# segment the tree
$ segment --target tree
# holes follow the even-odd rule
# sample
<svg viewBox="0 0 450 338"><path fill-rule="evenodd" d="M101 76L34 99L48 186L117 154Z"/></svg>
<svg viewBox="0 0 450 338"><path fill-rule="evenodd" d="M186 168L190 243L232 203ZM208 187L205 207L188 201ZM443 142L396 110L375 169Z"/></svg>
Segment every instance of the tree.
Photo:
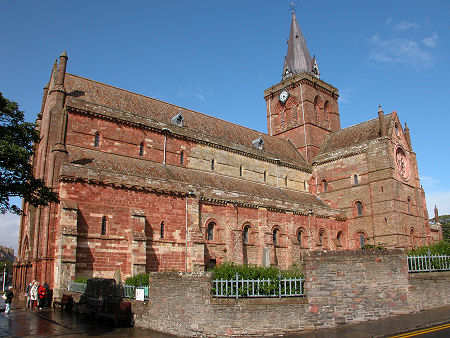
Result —
<svg viewBox="0 0 450 338"><path fill-rule="evenodd" d="M27 202L36 207L41 206L45 206L52 202L59 202L57 194L47 187L42 179L34 178L32 165L30 159L34 152L34 144L39 143L39 136L33 123L28 123L24 121L24 113L20 111L17 103L4 98L0 91L0 213L12 212L18 214L22 211L17 206L10 204L9 197L22 197Z"/></svg>

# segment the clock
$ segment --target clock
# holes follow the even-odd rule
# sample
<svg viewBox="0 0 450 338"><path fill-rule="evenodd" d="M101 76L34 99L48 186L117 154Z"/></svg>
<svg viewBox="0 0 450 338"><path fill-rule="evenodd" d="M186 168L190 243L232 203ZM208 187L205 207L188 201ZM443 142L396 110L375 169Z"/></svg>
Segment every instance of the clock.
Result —
<svg viewBox="0 0 450 338"><path fill-rule="evenodd" d="M402 148L398 147L396 150L395 157L396 165L399 172L403 179L407 180L409 177L409 164L405 153Z"/></svg>
<svg viewBox="0 0 450 338"><path fill-rule="evenodd" d="M280 93L279 98L279 100L283 103L285 103L287 100L289 96L289 93L285 90L284 90Z"/></svg>

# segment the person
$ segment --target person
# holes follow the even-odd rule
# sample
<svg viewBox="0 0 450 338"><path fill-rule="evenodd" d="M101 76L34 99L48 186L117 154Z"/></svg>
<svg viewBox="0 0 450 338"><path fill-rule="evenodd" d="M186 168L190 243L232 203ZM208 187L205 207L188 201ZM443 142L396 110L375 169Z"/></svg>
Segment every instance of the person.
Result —
<svg viewBox="0 0 450 338"><path fill-rule="evenodd" d="M46 291L44 286L42 285L41 284L38 288L39 308L39 310L43 310L41 309L43 308L46 295Z"/></svg>
<svg viewBox="0 0 450 338"><path fill-rule="evenodd" d="M49 286L47 282L44 283L45 293L46 291L44 305L45 307L49 307L51 302L50 294L50 290Z"/></svg>
<svg viewBox="0 0 450 338"><path fill-rule="evenodd" d="M25 296L27 297L26 304L26 308L31 308L31 289L33 286L35 282L34 280L28 284L25 291Z"/></svg>
<svg viewBox="0 0 450 338"><path fill-rule="evenodd" d="M5 300L6 307L5 308L5 314L8 314L10 312L12 300L13 298L13 290L12 292L13 287L11 286L9 286L8 289L5 294L6 299Z"/></svg>
<svg viewBox="0 0 450 338"><path fill-rule="evenodd" d="M31 308L34 309L35 309L37 305L38 293L38 282L35 282L32 287L30 292L31 300Z"/></svg>

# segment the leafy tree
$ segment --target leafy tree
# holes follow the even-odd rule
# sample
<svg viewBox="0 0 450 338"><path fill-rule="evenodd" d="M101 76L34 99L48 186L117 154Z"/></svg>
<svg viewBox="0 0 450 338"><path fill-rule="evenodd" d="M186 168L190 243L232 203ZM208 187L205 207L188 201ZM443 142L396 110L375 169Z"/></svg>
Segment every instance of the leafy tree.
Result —
<svg viewBox="0 0 450 338"><path fill-rule="evenodd" d="M20 111L17 103L4 98L0 91L0 213L12 212L18 214L20 213L20 209L16 206L10 204L9 197L22 197L27 202L36 207L41 206L45 206L52 202L58 202L58 196L48 187L46 187L44 181L34 177L30 159L34 152L34 144L39 141L39 136L33 123L28 123L24 121L24 113Z"/></svg>

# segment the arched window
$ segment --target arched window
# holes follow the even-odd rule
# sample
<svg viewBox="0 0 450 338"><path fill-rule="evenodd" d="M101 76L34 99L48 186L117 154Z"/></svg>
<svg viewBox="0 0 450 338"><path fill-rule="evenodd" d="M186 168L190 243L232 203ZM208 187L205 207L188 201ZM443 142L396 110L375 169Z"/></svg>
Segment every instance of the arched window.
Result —
<svg viewBox="0 0 450 338"><path fill-rule="evenodd" d="M363 214L363 204L359 201L356 202L357 214L358 216L362 216Z"/></svg>
<svg viewBox="0 0 450 338"><path fill-rule="evenodd" d="M248 244L250 240L249 241L250 233L250 227L249 225L245 225L243 231L243 242L246 244Z"/></svg>
<svg viewBox="0 0 450 338"><path fill-rule="evenodd" d="M326 180L324 178L322 181L322 186L323 192L327 192L328 188L328 184Z"/></svg>
<svg viewBox="0 0 450 338"><path fill-rule="evenodd" d="M383 191L384 193L384 189L382 185L380 189L382 193Z"/></svg>
<svg viewBox="0 0 450 338"><path fill-rule="evenodd" d="M99 132L96 132L94 136L94 147L99 147L100 140L100 136Z"/></svg>
<svg viewBox="0 0 450 338"><path fill-rule="evenodd" d="M267 171L264 171L264 182L267 182Z"/></svg>
<svg viewBox="0 0 450 338"><path fill-rule="evenodd" d="M320 97L318 96L316 96L314 100L314 106L316 121L317 124L320 124L320 110L322 109L321 105L322 101Z"/></svg>
<svg viewBox="0 0 450 338"><path fill-rule="evenodd" d="M101 231L101 235L106 235L107 221L107 217L105 216L102 217Z"/></svg>
<svg viewBox="0 0 450 338"><path fill-rule="evenodd" d="M213 241L214 239L214 230L215 224L214 222L210 222L208 225L207 230L207 240L209 241Z"/></svg>
<svg viewBox="0 0 450 338"><path fill-rule="evenodd" d="M164 222L162 221L160 225L160 237L161 239L164 238L164 229L165 231L164 226Z"/></svg>
<svg viewBox="0 0 450 338"><path fill-rule="evenodd" d="M325 231L322 229L320 229L318 235L318 240L320 245L323 245L324 243Z"/></svg>
<svg viewBox="0 0 450 338"><path fill-rule="evenodd" d="M306 192L307 188L307 182L305 179L303 183L304 183L304 189Z"/></svg>
<svg viewBox="0 0 450 338"><path fill-rule="evenodd" d="M139 146L139 156L143 156L144 154L144 144L142 141Z"/></svg>
<svg viewBox="0 0 450 338"><path fill-rule="evenodd" d="M297 239L298 243L300 246L300 248L303 244L303 231L301 230L299 230L297 234Z"/></svg>
<svg viewBox="0 0 450 338"><path fill-rule="evenodd" d="M362 233L360 233L358 237L359 237L360 248L363 248L365 245L365 241L366 239L364 234Z"/></svg>
<svg viewBox="0 0 450 338"><path fill-rule="evenodd" d="M407 202L407 211L409 215L411 212L411 199L412 198L408 197Z"/></svg>
<svg viewBox="0 0 450 338"><path fill-rule="evenodd" d="M274 246L275 245L279 244L278 243L278 237L279 229L277 228L276 227L273 231L272 236Z"/></svg>
<svg viewBox="0 0 450 338"><path fill-rule="evenodd" d="M336 240L337 238L337 243L338 245L342 245L342 235L343 235L342 231L339 231L337 234Z"/></svg>
<svg viewBox="0 0 450 338"><path fill-rule="evenodd" d="M357 186L359 185L359 181L358 176L356 173L353 177L354 181L354 185Z"/></svg>
<svg viewBox="0 0 450 338"><path fill-rule="evenodd" d="M212 159L211 162L211 170L214 171L215 169L215 159Z"/></svg>
<svg viewBox="0 0 450 338"><path fill-rule="evenodd" d="M181 151L180 154L180 165L183 165L184 163L184 151Z"/></svg>
<svg viewBox="0 0 450 338"><path fill-rule="evenodd" d="M329 101L327 101L329 100L325 101L324 107L325 123L327 128L330 128L330 118L329 114L331 113L332 107Z"/></svg>
<svg viewBox="0 0 450 338"><path fill-rule="evenodd" d="M284 181L285 181L285 185L287 188L288 184L288 176L285 176Z"/></svg>
<svg viewBox="0 0 450 338"><path fill-rule="evenodd" d="M239 174L242 178L243 175L243 165L240 165Z"/></svg>

